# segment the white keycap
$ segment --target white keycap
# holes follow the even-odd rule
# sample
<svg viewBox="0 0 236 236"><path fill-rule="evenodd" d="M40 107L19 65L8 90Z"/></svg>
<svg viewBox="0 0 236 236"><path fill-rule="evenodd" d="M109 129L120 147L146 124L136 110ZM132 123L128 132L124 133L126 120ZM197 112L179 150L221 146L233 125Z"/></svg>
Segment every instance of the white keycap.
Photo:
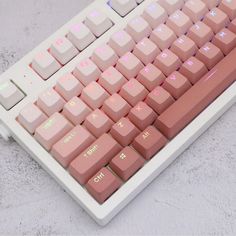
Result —
<svg viewBox="0 0 236 236"><path fill-rule="evenodd" d="M75 47L67 38L63 37L62 37L60 38L59 38L53 42L50 48L50 52L60 63L64 65L68 62L78 54L78 50Z"/></svg>
<svg viewBox="0 0 236 236"><path fill-rule="evenodd" d="M123 56L126 53L133 50L134 46L135 46L135 42L130 35L126 32L122 30L121 30L112 35L109 41L109 44L115 51L119 56Z"/></svg>
<svg viewBox="0 0 236 236"><path fill-rule="evenodd" d="M149 23L152 28L153 29L154 29L159 25L162 23L165 23L168 17L168 16L164 8L159 5L158 3L154 2L147 6L148 7L144 10L143 14L143 18Z"/></svg>
<svg viewBox="0 0 236 236"><path fill-rule="evenodd" d="M103 71L105 71L108 67L113 66L117 63L118 57L114 51L110 46L106 45L102 45L95 50L92 55L92 59L99 68Z"/></svg>
<svg viewBox="0 0 236 236"><path fill-rule="evenodd" d="M184 1L182 0L160 0L158 3L166 10L169 15L170 15L176 11L176 10L181 9L184 3Z"/></svg>
<svg viewBox="0 0 236 236"><path fill-rule="evenodd" d="M137 6L137 2L134 0L110 0L109 3L109 4L116 12L122 16L125 16L126 15L131 11Z"/></svg>
<svg viewBox="0 0 236 236"><path fill-rule="evenodd" d="M32 134L35 132L36 128L42 124L47 118L47 117L35 104L31 103L22 109L18 117L18 122Z"/></svg>
<svg viewBox="0 0 236 236"><path fill-rule="evenodd" d="M76 67L73 72L73 74L76 78L80 80L81 83L85 86L86 86L93 81L96 81L99 77L101 73L101 72L94 62L89 59L84 59L86 60L81 61Z"/></svg>
<svg viewBox="0 0 236 236"><path fill-rule="evenodd" d="M85 24L93 33L94 34L98 37L100 36L109 29L112 25L112 23L110 19L103 13L98 10L95 10L88 14L85 20Z"/></svg>
<svg viewBox="0 0 236 236"><path fill-rule="evenodd" d="M89 28L82 23L79 23L71 27L67 36L68 39L81 51L84 49L96 39L96 38L93 34L89 29Z"/></svg>
<svg viewBox="0 0 236 236"><path fill-rule="evenodd" d="M51 76L58 70L59 70L61 66L60 65L56 60L49 52L45 50L37 55L35 57L32 62L32 68L45 80L49 78Z"/></svg>
<svg viewBox="0 0 236 236"><path fill-rule="evenodd" d="M8 110L14 106L24 98L24 94L11 82L9 81L4 82L0 83L0 104L2 105Z"/></svg>
<svg viewBox="0 0 236 236"><path fill-rule="evenodd" d="M135 17L135 18L128 22L126 29L127 32L132 36L136 43L140 41L144 38L149 36L150 35L152 30L150 26L149 25L146 20L145 20L141 17Z"/></svg>

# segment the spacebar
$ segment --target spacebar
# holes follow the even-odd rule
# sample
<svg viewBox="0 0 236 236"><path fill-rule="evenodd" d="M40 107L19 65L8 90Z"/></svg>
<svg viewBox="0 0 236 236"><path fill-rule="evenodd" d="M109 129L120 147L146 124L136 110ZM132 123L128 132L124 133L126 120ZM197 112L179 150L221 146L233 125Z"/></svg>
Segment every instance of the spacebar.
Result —
<svg viewBox="0 0 236 236"><path fill-rule="evenodd" d="M182 96L166 110L156 119L155 125L167 138L171 139L176 135L188 124L215 99L228 87L236 80L236 48L221 61Z"/></svg>

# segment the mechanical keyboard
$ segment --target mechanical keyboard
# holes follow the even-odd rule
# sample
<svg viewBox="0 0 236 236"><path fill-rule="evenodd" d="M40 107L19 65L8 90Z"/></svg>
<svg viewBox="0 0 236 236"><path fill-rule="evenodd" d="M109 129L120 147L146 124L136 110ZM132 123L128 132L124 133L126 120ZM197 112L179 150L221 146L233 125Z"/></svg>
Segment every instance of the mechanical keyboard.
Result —
<svg viewBox="0 0 236 236"><path fill-rule="evenodd" d="M97 0L61 28L7 71L0 76L0 134L6 139L11 136L44 168L48 171L77 202L101 225L105 225L126 205L172 162L182 152L236 101L236 0Z"/></svg>

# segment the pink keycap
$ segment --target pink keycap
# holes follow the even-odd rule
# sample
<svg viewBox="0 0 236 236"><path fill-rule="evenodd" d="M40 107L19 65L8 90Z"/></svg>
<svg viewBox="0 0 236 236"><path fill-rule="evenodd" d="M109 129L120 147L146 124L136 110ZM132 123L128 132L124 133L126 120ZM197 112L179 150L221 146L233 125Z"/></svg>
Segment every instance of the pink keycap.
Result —
<svg viewBox="0 0 236 236"><path fill-rule="evenodd" d="M121 146L109 135L107 134L103 134L103 135L87 148L76 158L70 163L69 170L70 174L82 185L86 183L97 171L109 163L110 160L121 150Z"/></svg>
<svg viewBox="0 0 236 236"><path fill-rule="evenodd" d="M225 28L220 31L220 32L215 35L212 41L212 43L216 45L217 47L221 49L222 52L226 55L228 54L235 48L236 44L236 35L228 29Z"/></svg>
<svg viewBox="0 0 236 236"><path fill-rule="evenodd" d="M177 38L173 30L172 30L167 26L164 24L162 24L157 27L157 28L153 30L150 36L150 39L162 50L169 48L176 39Z"/></svg>
<svg viewBox="0 0 236 236"><path fill-rule="evenodd" d="M188 80L188 79L178 72L174 72L167 78L163 84L163 88L167 91L176 99L177 99L181 96L191 87L191 83Z"/></svg>
<svg viewBox="0 0 236 236"><path fill-rule="evenodd" d="M215 7L218 6L221 0L204 0L205 4L209 7L207 8L210 9L210 10Z"/></svg>
<svg viewBox="0 0 236 236"><path fill-rule="evenodd" d="M202 76L208 72L208 71L205 65L195 57L191 57L184 63L182 65L179 71L182 74L193 84L195 84Z"/></svg>
<svg viewBox="0 0 236 236"><path fill-rule="evenodd" d="M163 88L159 86L157 86L147 97L145 101L156 113L160 114L164 112L174 101L173 97Z"/></svg>
<svg viewBox="0 0 236 236"><path fill-rule="evenodd" d="M147 66L142 69L139 73L137 77L137 80L142 84L150 91L152 91L156 86L160 85L164 82L165 78L164 74L156 67L152 64L148 64Z"/></svg>
<svg viewBox="0 0 236 236"><path fill-rule="evenodd" d="M118 60L116 67L116 69L122 73L127 79L130 79L136 77L141 69L144 67L140 60L135 56L132 53L128 52Z"/></svg>
<svg viewBox="0 0 236 236"><path fill-rule="evenodd" d="M231 22L228 27L228 29L232 32L236 34L236 19L235 19L232 21Z"/></svg>
<svg viewBox="0 0 236 236"><path fill-rule="evenodd" d="M44 122L47 118L47 116L34 104L30 103L20 111L20 113L17 119L20 124L29 132L32 134L34 133L36 128Z"/></svg>
<svg viewBox="0 0 236 236"><path fill-rule="evenodd" d="M232 20L236 17L236 4L235 0L222 0L220 5L219 8L220 9L227 14L231 21Z"/></svg>
<svg viewBox="0 0 236 236"><path fill-rule="evenodd" d="M109 44L114 50L117 54L118 56L122 56L128 52L132 51L135 45L135 42L130 35L126 32L122 30L121 30L112 35L109 41Z"/></svg>
<svg viewBox="0 0 236 236"><path fill-rule="evenodd" d="M202 47L203 45L211 40L214 35L214 34L211 28L205 24L203 22L199 21L189 29L187 36L193 40L197 45L198 47Z"/></svg>
<svg viewBox="0 0 236 236"><path fill-rule="evenodd" d="M73 72L73 75L85 86L87 86L90 82L95 81L98 79L101 73L101 72L95 64L89 59L85 59L79 63L76 67Z"/></svg>
<svg viewBox="0 0 236 236"><path fill-rule="evenodd" d="M121 88L127 81L123 75L116 69L114 67L110 67L102 73L99 79L98 83L106 90L111 94L117 93Z"/></svg>
<svg viewBox="0 0 236 236"><path fill-rule="evenodd" d="M67 103L66 103L62 112L64 116L74 124L77 125L77 124L81 124L85 119L91 112L91 110L80 98L76 97L74 97Z"/></svg>
<svg viewBox="0 0 236 236"><path fill-rule="evenodd" d="M139 102L138 104L131 109L129 114L128 117L131 121L136 126L141 130L143 130L153 123L157 117L156 113L145 103L143 102Z"/></svg>
<svg viewBox="0 0 236 236"><path fill-rule="evenodd" d="M147 22L146 20L145 20L141 17L137 17L128 22L126 29L127 33L129 33L136 43L140 41L144 38L149 36L151 32L152 29L151 28Z"/></svg>
<svg viewBox="0 0 236 236"><path fill-rule="evenodd" d="M192 56L195 55L198 49L197 46L194 41L187 37L188 36L183 35L177 39L173 44L171 47L171 51L175 53L182 61L185 61Z"/></svg>
<svg viewBox="0 0 236 236"><path fill-rule="evenodd" d="M123 146L126 146L130 144L139 133L140 132L129 120L129 119L122 117L117 123L113 125L110 132L114 139L116 139L117 142Z"/></svg>
<svg viewBox="0 0 236 236"><path fill-rule="evenodd" d="M105 167L100 170L90 179L86 185L86 188L91 195L101 204L111 196L121 185L121 180L113 174Z"/></svg>
<svg viewBox="0 0 236 236"><path fill-rule="evenodd" d="M92 55L92 59L95 64L103 71L105 71L108 67L113 66L115 65L118 59L118 57L113 49L109 46L105 44L105 45L100 46L96 49L95 50Z"/></svg>
<svg viewBox="0 0 236 236"><path fill-rule="evenodd" d="M186 2L183 8L183 12L195 23L203 19L203 18L208 11L208 9L206 5L203 1L199 0L190 0Z"/></svg>
<svg viewBox="0 0 236 236"><path fill-rule="evenodd" d="M61 66L56 60L56 59L46 50L36 55L33 60L31 64L31 66L35 72L36 71L44 80L46 80L61 68Z"/></svg>
<svg viewBox="0 0 236 236"><path fill-rule="evenodd" d="M133 149L129 147L126 147L112 159L109 165L112 170L124 181L126 181L132 176L143 166L145 161L144 160L139 153L138 153Z"/></svg>
<svg viewBox="0 0 236 236"><path fill-rule="evenodd" d="M89 85L84 88L81 95L81 99L93 109L95 109L101 107L104 102L107 98L108 97L108 93L96 82L92 81Z"/></svg>
<svg viewBox="0 0 236 236"><path fill-rule="evenodd" d="M73 127L70 122L66 119L60 114L58 113L54 113L53 115L44 122L36 129L35 134L35 139L48 151L50 150L52 146L71 130Z"/></svg>
<svg viewBox="0 0 236 236"><path fill-rule="evenodd" d="M150 126L148 127L136 137L132 145L144 158L148 160L156 154L157 154L158 151L166 145L167 141L167 140L154 126Z"/></svg>
<svg viewBox="0 0 236 236"><path fill-rule="evenodd" d="M119 95L115 93L105 101L102 107L102 109L112 120L116 122L122 117L126 116L131 108L131 106Z"/></svg>
<svg viewBox="0 0 236 236"><path fill-rule="evenodd" d="M131 79L125 84L124 84L119 93L127 102L133 106L137 104L140 101L144 100L148 93L148 92L144 86L139 82L135 79Z"/></svg>
<svg viewBox="0 0 236 236"><path fill-rule="evenodd" d="M157 2L153 2L147 6L142 15L145 20L149 23L152 28L153 29L154 29L159 25L162 23L165 23L168 17L168 16L164 8L162 8Z"/></svg>
<svg viewBox="0 0 236 236"><path fill-rule="evenodd" d="M174 53L167 49L166 49L160 54L159 54L155 60L154 65L160 69L166 76L168 76L173 72L177 70L181 66L181 62L179 58Z"/></svg>
<svg viewBox="0 0 236 236"><path fill-rule="evenodd" d="M192 22L188 16L181 11L179 10L178 10L172 14L168 19L166 23L168 27L169 27L174 31L177 36L180 36L186 33L191 26L192 26Z"/></svg>
<svg viewBox="0 0 236 236"><path fill-rule="evenodd" d="M55 85L55 90L67 101L68 101L75 96L79 96L81 94L83 87L83 86L73 75L69 73L61 77L57 82L56 87Z"/></svg>
<svg viewBox="0 0 236 236"><path fill-rule="evenodd" d="M96 109L88 116L87 117L84 123L85 126L94 136L99 137L110 130L114 122L112 121L111 120L105 113L98 109Z"/></svg>
<svg viewBox="0 0 236 236"><path fill-rule="evenodd" d="M220 49L214 45L212 43L208 42L197 52L196 57L197 58L205 64L210 71L219 61L223 59L224 56Z"/></svg>
<svg viewBox="0 0 236 236"><path fill-rule="evenodd" d="M86 148L93 142L95 141L95 139L86 129L79 125L75 127L60 140L54 145L53 145L51 153L56 160L64 167L66 168L75 157L77 156Z"/></svg>
<svg viewBox="0 0 236 236"><path fill-rule="evenodd" d="M209 13L207 13L203 21L206 24L216 33L223 28L225 28L229 23L230 22L228 17L224 12L217 8L213 8Z"/></svg>
<svg viewBox="0 0 236 236"><path fill-rule="evenodd" d="M139 42L135 47L133 53L144 65L146 65L153 62L154 61L156 57L160 52L159 48L153 42L147 38L145 38Z"/></svg>
<svg viewBox="0 0 236 236"><path fill-rule="evenodd" d="M37 106L41 109L49 116L53 114L62 110L65 103L65 100L53 89L49 89L39 95L37 102Z"/></svg>

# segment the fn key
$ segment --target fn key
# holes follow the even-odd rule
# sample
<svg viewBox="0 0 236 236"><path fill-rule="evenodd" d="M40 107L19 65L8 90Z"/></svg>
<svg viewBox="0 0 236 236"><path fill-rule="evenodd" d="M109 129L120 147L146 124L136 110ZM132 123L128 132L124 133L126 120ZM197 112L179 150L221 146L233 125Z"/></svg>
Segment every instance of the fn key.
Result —
<svg viewBox="0 0 236 236"><path fill-rule="evenodd" d="M14 84L10 81L6 81L1 83L0 84L0 104L7 110L9 110L24 98L25 95L24 95L22 91L17 88L15 84Z"/></svg>

